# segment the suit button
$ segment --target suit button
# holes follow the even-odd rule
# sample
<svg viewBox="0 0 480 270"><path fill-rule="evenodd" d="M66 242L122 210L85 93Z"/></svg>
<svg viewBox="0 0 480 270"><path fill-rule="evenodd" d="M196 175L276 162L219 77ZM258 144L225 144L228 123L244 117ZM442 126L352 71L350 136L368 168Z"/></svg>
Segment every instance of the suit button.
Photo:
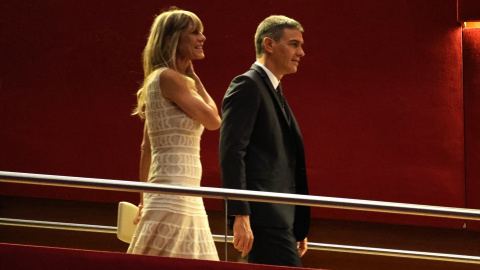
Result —
<svg viewBox="0 0 480 270"><path fill-rule="evenodd" d="M295 161L290 161L289 164L289 166L293 168L293 166L294 168L296 164Z"/></svg>
<svg viewBox="0 0 480 270"><path fill-rule="evenodd" d="M294 185L289 186L290 189L295 191L296 186Z"/></svg>

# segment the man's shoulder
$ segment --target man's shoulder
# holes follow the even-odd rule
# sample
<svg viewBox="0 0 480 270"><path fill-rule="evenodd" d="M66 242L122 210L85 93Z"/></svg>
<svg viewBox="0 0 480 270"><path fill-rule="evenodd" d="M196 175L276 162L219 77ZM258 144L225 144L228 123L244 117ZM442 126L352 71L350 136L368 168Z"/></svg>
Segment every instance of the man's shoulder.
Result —
<svg viewBox="0 0 480 270"><path fill-rule="evenodd" d="M255 70L254 69L250 69L245 72L241 74L236 76L234 79L234 80L238 78L249 79L257 80L257 79L261 78L260 74Z"/></svg>
<svg viewBox="0 0 480 270"><path fill-rule="evenodd" d="M230 86L235 86L239 84L246 84L251 86L256 85L259 87L263 86L264 80L264 79L260 73L256 70L252 68L244 73L237 76L233 79Z"/></svg>

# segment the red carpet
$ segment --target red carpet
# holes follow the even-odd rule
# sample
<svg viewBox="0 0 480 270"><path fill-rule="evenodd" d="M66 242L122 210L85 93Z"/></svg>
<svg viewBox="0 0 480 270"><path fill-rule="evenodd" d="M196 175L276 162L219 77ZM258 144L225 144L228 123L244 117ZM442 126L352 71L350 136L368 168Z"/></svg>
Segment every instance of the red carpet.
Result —
<svg viewBox="0 0 480 270"><path fill-rule="evenodd" d="M307 269L301 268L280 267L228 262L216 262L200 260L172 258L141 255L136 255L114 252L105 252L84 250L31 246L7 244L0 243L0 269L22 269L49 270L56 269L83 270L88 269L92 270L96 269L107 270L157 269L183 269L187 270L196 269L207 269L212 270L219 269L226 270L257 269L261 270L294 269Z"/></svg>

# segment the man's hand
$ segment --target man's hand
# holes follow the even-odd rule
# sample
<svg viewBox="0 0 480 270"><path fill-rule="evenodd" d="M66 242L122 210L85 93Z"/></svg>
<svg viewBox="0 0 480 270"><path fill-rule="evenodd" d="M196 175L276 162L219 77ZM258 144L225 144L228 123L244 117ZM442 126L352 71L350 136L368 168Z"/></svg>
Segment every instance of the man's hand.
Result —
<svg viewBox="0 0 480 270"><path fill-rule="evenodd" d="M305 238L305 239L299 242L297 242L297 247L300 257L301 257L306 253L308 248L307 245L307 238Z"/></svg>
<svg viewBox="0 0 480 270"><path fill-rule="evenodd" d="M233 244L236 249L242 253L242 257L245 257L250 251L252 247L253 241L254 239L250 224L249 215L237 215L234 222L233 229L234 235Z"/></svg>

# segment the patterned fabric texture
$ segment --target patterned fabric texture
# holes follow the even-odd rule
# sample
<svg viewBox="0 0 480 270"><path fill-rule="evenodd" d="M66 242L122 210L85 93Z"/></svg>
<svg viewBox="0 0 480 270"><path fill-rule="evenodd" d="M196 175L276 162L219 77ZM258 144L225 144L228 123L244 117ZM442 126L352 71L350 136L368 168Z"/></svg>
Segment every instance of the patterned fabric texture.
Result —
<svg viewBox="0 0 480 270"><path fill-rule="evenodd" d="M127 252L129 253L212 260L220 260L214 244L202 198L196 197L165 194L144 193L144 207L142 216ZM200 161L200 138L204 128L201 124L188 116L177 106L168 102L163 96L160 87L160 74L165 69L159 69L150 76L146 85L146 99L145 112L152 153L152 161L149 174L149 182L154 183L199 187L202 173L202 169Z"/></svg>

